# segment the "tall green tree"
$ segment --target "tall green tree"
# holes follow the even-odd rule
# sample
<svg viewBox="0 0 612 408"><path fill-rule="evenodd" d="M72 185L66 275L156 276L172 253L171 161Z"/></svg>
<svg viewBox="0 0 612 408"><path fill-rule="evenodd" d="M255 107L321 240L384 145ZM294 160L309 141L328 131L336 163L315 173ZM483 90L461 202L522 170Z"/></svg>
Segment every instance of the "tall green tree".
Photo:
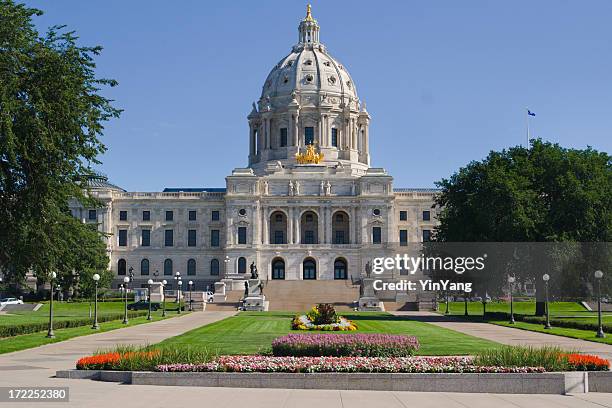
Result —
<svg viewBox="0 0 612 408"><path fill-rule="evenodd" d="M612 238L612 157L606 153L589 148L581 150L564 148L556 144L533 139L530 149L515 147L499 152L491 152L484 160L471 162L450 177L436 184L442 189L436 204L442 207L435 235L437 242L502 242L577 243L570 246L541 246L524 254L520 254L526 247L520 247L506 260L516 266L527 259L533 267L528 269L532 279L541 287L541 274L563 270L563 282L555 282L559 287L572 288L572 295L582 295L593 283L592 271L597 267L610 266L610 253L608 245L594 247L590 242L609 243ZM573 268L577 272L571 273L572 268L565 267L568 262L578 262ZM503 284L504 276L498 276L499 285ZM607 281L612 272L608 270Z"/></svg>
<svg viewBox="0 0 612 408"><path fill-rule="evenodd" d="M112 106L111 101L101 94L101 88L116 85L115 80L96 78L94 58L101 51L101 47L85 47L78 45L76 34L59 25L51 28L41 36L32 23L33 17L41 15L42 11L8 0L0 0L0 268L14 281L20 281L28 270L33 270L39 278L45 280L53 270L67 276L78 268L107 269L99 257L106 257L99 233L71 218L68 208L69 200L75 199L88 206L97 205L86 192L86 178L92 173L90 166L98 162L97 156L106 150L100 139L105 121L119 116L120 111ZM79 245L73 245L75 239L80 240Z"/></svg>

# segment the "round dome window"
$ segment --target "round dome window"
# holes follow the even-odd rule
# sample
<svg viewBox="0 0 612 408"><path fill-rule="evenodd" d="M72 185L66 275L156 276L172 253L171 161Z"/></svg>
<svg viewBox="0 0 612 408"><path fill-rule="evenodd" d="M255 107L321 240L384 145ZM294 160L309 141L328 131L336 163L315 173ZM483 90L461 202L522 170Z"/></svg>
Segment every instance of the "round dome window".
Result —
<svg viewBox="0 0 612 408"><path fill-rule="evenodd" d="M376 216L380 216L381 214L381 210L377 208L373 210L373 215Z"/></svg>
<svg viewBox="0 0 612 408"><path fill-rule="evenodd" d="M238 213L239 213L240 216L245 216L246 214L246 210L244 209L240 209Z"/></svg>

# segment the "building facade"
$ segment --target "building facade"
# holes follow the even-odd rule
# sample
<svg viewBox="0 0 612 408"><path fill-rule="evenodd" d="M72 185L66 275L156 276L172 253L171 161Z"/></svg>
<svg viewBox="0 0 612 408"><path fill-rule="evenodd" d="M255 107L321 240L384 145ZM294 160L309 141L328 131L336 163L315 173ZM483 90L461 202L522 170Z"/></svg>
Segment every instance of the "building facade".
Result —
<svg viewBox="0 0 612 408"><path fill-rule="evenodd" d="M145 284L148 279L167 279L172 290L174 273L180 272L184 281L192 280L198 291L223 278L243 278L249 271L250 263L255 263L263 279L316 279L325 280L358 278L372 256L395 253L409 243L418 243L428 239L435 225L434 189L394 189L393 178L384 169L370 166L370 116L346 67L333 58L319 39L319 26L308 8L306 17L299 23L297 44L272 69L264 83L262 93L248 116L248 167L235 169L226 179L226 188L166 189L162 192L125 192L102 177L91 180L91 192L105 205L100 209L72 208L73 214L85 222L96 222L109 237L107 243L116 287L131 270L135 286Z"/></svg>

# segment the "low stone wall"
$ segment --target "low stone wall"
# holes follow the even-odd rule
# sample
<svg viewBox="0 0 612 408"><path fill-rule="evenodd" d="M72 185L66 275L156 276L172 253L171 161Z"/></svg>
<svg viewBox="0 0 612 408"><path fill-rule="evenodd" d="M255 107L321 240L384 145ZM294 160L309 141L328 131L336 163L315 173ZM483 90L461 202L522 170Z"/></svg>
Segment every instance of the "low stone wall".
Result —
<svg viewBox="0 0 612 408"><path fill-rule="evenodd" d="M238 373L204 372L169 373L155 372L130 372L83 370L57 371L56 377L100 380L138 385L152 385L257 388L306 389L369 390L379 390L435 392L492 393L533 394L557 394L595 392L612 392L612 372L597 372L509 373L443 373L395 373L391 374L379 373Z"/></svg>

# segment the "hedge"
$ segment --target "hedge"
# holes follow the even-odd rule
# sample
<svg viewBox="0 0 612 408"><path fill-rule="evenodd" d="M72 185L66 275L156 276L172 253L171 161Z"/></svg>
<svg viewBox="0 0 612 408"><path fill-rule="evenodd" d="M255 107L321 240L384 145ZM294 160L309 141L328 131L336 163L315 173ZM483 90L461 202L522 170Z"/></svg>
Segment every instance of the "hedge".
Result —
<svg viewBox="0 0 612 408"><path fill-rule="evenodd" d="M597 323L593 323L581 321L574 321L570 318L564 319L555 319L553 316L550 320L551 327L552 326L563 328L577 329L582 330L597 331L598 327ZM520 321L528 323L541 324L545 324L546 318L545 316L534 316L518 314L514 314L515 321ZM489 320L510 320L510 314L505 312L487 312L486 317ZM602 323L603 329L605 332L612 333L612 324Z"/></svg>
<svg viewBox="0 0 612 408"><path fill-rule="evenodd" d="M0 326L0 338L11 337L19 335L35 333L48 330L48 321L43 322L34 322L18 324L7 326ZM92 325L92 318L77 318L79 319L63 320L53 320L53 328L56 329L71 328ZM105 322L123 319L124 315L123 313L117 313L113 314L105 314L98 317L98 322ZM145 311L135 311L133 312L128 312L128 318L134 318L144 316L149 312Z"/></svg>

